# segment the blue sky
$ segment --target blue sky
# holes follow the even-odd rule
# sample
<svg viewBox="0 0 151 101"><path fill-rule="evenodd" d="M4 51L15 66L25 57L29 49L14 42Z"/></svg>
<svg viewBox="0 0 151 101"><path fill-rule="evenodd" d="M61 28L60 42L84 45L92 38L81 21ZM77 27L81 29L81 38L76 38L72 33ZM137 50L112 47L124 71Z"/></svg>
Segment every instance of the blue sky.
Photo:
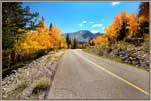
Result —
<svg viewBox="0 0 151 101"><path fill-rule="evenodd" d="M104 28L111 24L115 16L119 15L120 12L124 10L125 11L127 12L127 16L128 15L133 12L136 14L137 14L140 2L26 2L21 6L26 7L24 6L29 6L31 12L39 12L41 18L42 15L44 17L44 21L47 26L49 26L50 22L59 27L62 31L62 33L73 32L75 32L79 30L88 30L95 33L95 32L99 32L103 33L104 32Z"/></svg>

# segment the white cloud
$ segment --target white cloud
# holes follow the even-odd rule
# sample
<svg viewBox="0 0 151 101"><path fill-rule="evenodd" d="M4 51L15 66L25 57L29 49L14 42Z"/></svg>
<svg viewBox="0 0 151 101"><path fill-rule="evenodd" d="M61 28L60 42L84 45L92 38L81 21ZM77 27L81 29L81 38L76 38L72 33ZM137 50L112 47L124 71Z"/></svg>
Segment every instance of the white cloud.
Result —
<svg viewBox="0 0 151 101"><path fill-rule="evenodd" d="M77 25L81 26L79 27L82 27L84 25L81 23Z"/></svg>
<svg viewBox="0 0 151 101"><path fill-rule="evenodd" d="M97 30L91 30L92 33L96 33L100 31Z"/></svg>
<svg viewBox="0 0 151 101"><path fill-rule="evenodd" d="M102 27L103 31L105 28L106 27Z"/></svg>
<svg viewBox="0 0 151 101"><path fill-rule="evenodd" d="M82 23L87 23L87 21L82 21Z"/></svg>
<svg viewBox="0 0 151 101"><path fill-rule="evenodd" d="M99 27L103 26L103 24L93 24L92 27Z"/></svg>
<svg viewBox="0 0 151 101"><path fill-rule="evenodd" d="M84 20L85 21L83 21L79 24L77 24L81 27L88 22Z"/></svg>
<svg viewBox="0 0 151 101"><path fill-rule="evenodd" d="M119 4L121 2L112 2L113 7L114 6Z"/></svg>

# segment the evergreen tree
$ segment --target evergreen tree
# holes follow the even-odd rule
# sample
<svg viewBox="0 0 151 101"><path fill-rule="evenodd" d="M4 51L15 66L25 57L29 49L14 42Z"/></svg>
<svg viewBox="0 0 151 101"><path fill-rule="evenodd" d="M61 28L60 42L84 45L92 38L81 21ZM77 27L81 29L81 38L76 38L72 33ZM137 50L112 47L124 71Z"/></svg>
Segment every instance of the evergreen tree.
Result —
<svg viewBox="0 0 151 101"><path fill-rule="evenodd" d="M121 26L121 28L118 36L117 37L117 41L123 40L126 36L128 32L128 29L126 28L127 24L125 21Z"/></svg>
<svg viewBox="0 0 151 101"><path fill-rule="evenodd" d="M52 23L50 23L49 30L50 32L53 26Z"/></svg>
<svg viewBox="0 0 151 101"><path fill-rule="evenodd" d="M70 43L71 45L71 41L68 33L66 36L66 42L69 49Z"/></svg>
<svg viewBox="0 0 151 101"><path fill-rule="evenodd" d="M30 8L28 6L24 8L22 6L20 2L3 2L2 7L2 33L3 31L2 45L3 49L12 48L14 40L16 39L19 34L24 33L26 29L30 29L34 27L35 22L32 20L40 14L36 13L30 13Z"/></svg>
<svg viewBox="0 0 151 101"><path fill-rule="evenodd" d="M143 16L145 17L148 22L149 20L149 2L142 2L139 7L138 17Z"/></svg>
<svg viewBox="0 0 151 101"><path fill-rule="evenodd" d="M77 42L76 38L74 38L73 43L73 49L76 49L77 47L78 42Z"/></svg>
<svg viewBox="0 0 151 101"><path fill-rule="evenodd" d="M138 18L139 16L139 21L140 33L139 31L140 35L140 36L144 36L145 34L149 34L149 2L142 2L139 7Z"/></svg>

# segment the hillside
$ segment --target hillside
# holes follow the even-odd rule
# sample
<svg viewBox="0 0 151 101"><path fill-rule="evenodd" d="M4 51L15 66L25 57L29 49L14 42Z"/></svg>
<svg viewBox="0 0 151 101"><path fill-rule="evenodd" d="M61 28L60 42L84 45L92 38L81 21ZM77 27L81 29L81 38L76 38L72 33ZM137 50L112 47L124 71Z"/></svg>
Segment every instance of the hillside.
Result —
<svg viewBox="0 0 151 101"><path fill-rule="evenodd" d="M85 43L87 43L90 38L96 38L96 37L104 34L102 33L97 32L99 33L93 33L87 30L80 30L80 31L69 33L65 33L61 36L64 36L66 39L66 35L69 34L70 39L73 40L75 38L79 41Z"/></svg>

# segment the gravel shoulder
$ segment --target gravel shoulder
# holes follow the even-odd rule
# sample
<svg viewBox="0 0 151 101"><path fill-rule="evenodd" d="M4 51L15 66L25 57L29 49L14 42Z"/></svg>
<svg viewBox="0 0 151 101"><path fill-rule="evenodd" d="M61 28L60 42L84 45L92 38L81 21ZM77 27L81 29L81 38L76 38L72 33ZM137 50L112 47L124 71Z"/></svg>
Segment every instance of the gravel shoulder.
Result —
<svg viewBox="0 0 151 101"><path fill-rule="evenodd" d="M39 58L35 60L31 63L26 65L23 67L13 71L13 73L6 77L2 80L2 99L44 99L48 91L51 86L52 81L55 73L56 71L56 67L59 60L63 55L64 54L64 50L56 53L49 53L46 55Z"/></svg>

